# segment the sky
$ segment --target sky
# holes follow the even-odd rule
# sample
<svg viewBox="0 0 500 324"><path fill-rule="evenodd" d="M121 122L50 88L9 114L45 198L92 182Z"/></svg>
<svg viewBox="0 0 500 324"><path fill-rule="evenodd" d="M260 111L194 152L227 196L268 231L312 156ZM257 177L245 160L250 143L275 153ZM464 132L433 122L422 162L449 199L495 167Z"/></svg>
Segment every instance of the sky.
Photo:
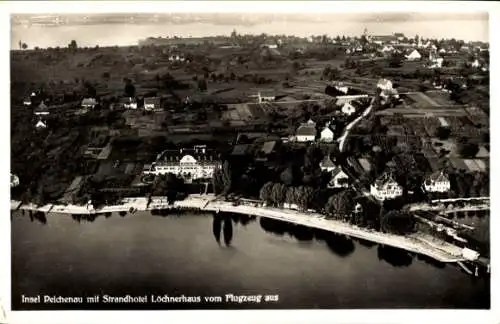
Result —
<svg viewBox="0 0 500 324"><path fill-rule="evenodd" d="M184 17L184 23L129 23L131 14L114 14L124 23L106 24L102 22L102 15L90 14L67 15L60 14L60 20L67 18L74 20L87 16L92 23L83 24L73 23L48 27L43 25L44 22L52 22L51 14L28 14L11 16L11 48L17 50L19 41L27 43L30 49L36 46L43 48L47 47L66 46L74 38L80 46L117 46L137 45L139 39L162 36L197 37L220 35L229 35L233 29L244 34L281 34L305 36L326 34L330 36L342 35L351 36L359 36L366 27L370 34L389 34L400 32L412 37L418 34L426 38L455 38L467 41L489 41L488 13L420 13L382 12L380 13L338 13L278 15L274 19L271 15L255 14L227 13L220 14L192 13L188 15L180 13L174 16ZM44 17L41 25L22 25L18 21ZM194 20L195 16L203 20L202 24ZM142 16L154 17L154 14L142 14ZM252 24L247 23L250 19L254 20Z"/></svg>

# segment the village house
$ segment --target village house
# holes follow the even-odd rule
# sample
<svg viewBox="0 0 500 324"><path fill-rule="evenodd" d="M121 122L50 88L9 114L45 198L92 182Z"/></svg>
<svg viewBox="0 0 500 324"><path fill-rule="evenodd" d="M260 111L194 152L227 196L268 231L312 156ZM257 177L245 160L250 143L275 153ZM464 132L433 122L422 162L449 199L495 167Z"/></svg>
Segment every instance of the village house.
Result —
<svg viewBox="0 0 500 324"><path fill-rule="evenodd" d="M326 154L322 161L320 162L319 166L322 171L331 172L336 169L337 166L333 163L329 154Z"/></svg>
<svg viewBox="0 0 500 324"><path fill-rule="evenodd" d="M317 133L316 128L316 124L314 121L310 120L306 123L302 123L298 128L296 132L296 140L299 142L307 142L314 141L316 137Z"/></svg>
<svg viewBox="0 0 500 324"><path fill-rule="evenodd" d="M406 55L406 59L410 61L420 60L422 57L420 53L415 49L410 54Z"/></svg>
<svg viewBox="0 0 500 324"><path fill-rule="evenodd" d="M264 91L262 92L258 92L257 96L258 100L258 103L269 102L271 102L275 101L276 98L275 94L271 91Z"/></svg>
<svg viewBox="0 0 500 324"><path fill-rule="evenodd" d="M41 119L40 118L36 124L35 123L35 128L39 129L43 129L47 128L47 124Z"/></svg>
<svg viewBox="0 0 500 324"><path fill-rule="evenodd" d="M174 54L170 55L168 59L169 59L169 61L183 62L185 61L185 57L183 55L177 54Z"/></svg>
<svg viewBox="0 0 500 324"><path fill-rule="evenodd" d="M398 39L396 36L392 35L384 35L376 36L376 35L371 37L371 42L379 45L390 44L397 44L398 40Z"/></svg>
<svg viewBox="0 0 500 324"><path fill-rule="evenodd" d="M147 97L149 98L144 98L144 109L148 111L156 111L161 110L161 102L159 97Z"/></svg>
<svg viewBox="0 0 500 324"><path fill-rule="evenodd" d="M200 179L210 179L219 163L217 156L214 154L215 152L207 150L205 145L196 146L192 149L168 150L161 152L150 166L146 166L143 172L145 174L153 174L155 175L171 173L181 177L188 181Z"/></svg>
<svg viewBox="0 0 500 324"><path fill-rule="evenodd" d="M330 122L327 122L327 123L324 128L321 132L320 135L320 139L322 142L326 142L328 143L333 142L334 137L334 133L330 127Z"/></svg>
<svg viewBox="0 0 500 324"><path fill-rule="evenodd" d="M274 140L267 140L265 141L264 141L260 149L256 153L256 160L259 161L267 161L271 159L275 154L279 147L280 146L278 141Z"/></svg>
<svg viewBox="0 0 500 324"><path fill-rule="evenodd" d="M137 103L136 99L131 97L121 97L123 98L119 98L118 103L122 105L123 105L124 109L137 109L138 106Z"/></svg>
<svg viewBox="0 0 500 324"><path fill-rule="evenodd" d="M445 174L443 171L436 171L426 178L423 185L424 185L424 189L428 192L438 192L442 193L447 192L450 190L451 186L449 179Z"/></svg>
<svg viewBox="0 0 500 324"><path fill-rule="evenodd" d="M480 61L479 63L478 59L476 59L471 63L471 67L475 68L479 68L480 66Z"/></svg>
<svg viewBox="0 0 500 324"><path fill-rule="evenodd" d="M31 106L32 105L32 101L30 97L26 97L23 101L23 105L27 106Z"/></svg>
<svg viewBox="0 0 500 324"><path fill-rule="evenodd" d="M356 106L356 101L351 101L353 102L347 102L342 106L341 111L344 115L350 116L355 113L357 109Z"/></svg>
<svg viewBox="0 0 500 324"><path fill-rule="evenodd" d="M401 186L394 180L392 174L387 172L381 176L377 179L375 181L370 187L370 194L376 199L381 201L389 199L394 199L401 196L403 194L403 190Z"/></svg>
<svg viewBox="0 0 500 324"><path fill-rule="evenodd" d="M387 45L383 47L380 51L383 53L389 53L394 51L394 47L390 45Z"/></svg>
<svg viewBox="0 0 500 324"><path fill-rule="evenodd" d="M349 185L349 178L345 172L344 172L340 166L335 167L331 172L331 178L329 184L328 182L328 187L331 188L347 188Z"/></svg>
<svg viewBox="0 0 500 324"><path fill-rule="evenodd" d="M40 116L45 115L49 115L50 113L48 108L46 104L45 104L43 100L37 107L34 112L35 115Z"/></svg>
<svg viewBox="0 0 500 324"><path fill-rule="evenodd" d="M20 180L19 180L18 176L15 175L11 173L10 176L10 181L11 187L15 187L19 185L20 184Z"/></svg>
<svg viewBox="0 0 500 324"><path fill-rule="evenodd" d="M393 85L391 81L387 79L380 79L377 84L377 88L381 89L382 90L391 90L393 87Z"/></svg>
<svg viewBox="0 0 500 324"><path fill-rule="evenodd" d="M96 99L94 98L84 98L81 103L81 107L85 109L94 109L97 105L98 104Z"/></svg>
<svg viewBox="0 0 500 324"><path fill-rule="evenodd" d="M402 33L394 33L394 35L397 39L399 43L400 42L404 40L405 39L405 35Z"/></svg>

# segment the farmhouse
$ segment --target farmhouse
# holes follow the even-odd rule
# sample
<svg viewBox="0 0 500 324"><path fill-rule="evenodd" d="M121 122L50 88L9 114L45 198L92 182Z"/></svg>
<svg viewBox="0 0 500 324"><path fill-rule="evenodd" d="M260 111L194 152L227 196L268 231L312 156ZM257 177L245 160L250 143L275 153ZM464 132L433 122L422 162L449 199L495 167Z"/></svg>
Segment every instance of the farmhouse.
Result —
<svg viewBox="0 0 500 324"><path fill-rule="evenodd" d="M91 109L95 108L95 107L97 104L97 102L95 98L84 98L81 104L82 108Z"/></svg>
<svg viewBox="0 0 500 324"><path fill-rule="evenodd" d="M424 181L424 187L427 192L441 192L439 193L447 192L449 191L451 187L450 182L448 178L444 173L443 171L437 171L433 173Z"/></svg>
<svg viewBox="0 0 500 324"><path fill-rule="evenodd" d="M47 126L45 122L40 119L36 124L35 127L38 129L43 129L47 128Z"/></svg>
<svg viewBox="0 0 500 324"><path fill-rule="evenodd" d="M161 105L160 98L158 97L147 97L149 98L144 98L144 109L148 111L157 111L161 109Z"/></svg>
<svg viewBox="0 0 500 324"><path fill-rule="evenodd" d="M394 51L394 47L390 45L388 45L384 46L381 50L381 52L386 53L388 53Z"/></svg>
<svg viewBox="0 0 500 324"><path fill-rule="evenodd" d="M299 142L305 142L314 141L316 137L317 133L316 128L316 124L314 121L310 120L306 123L304 123L299 126L296 132L296 140Z"/></svg>
<svg viewBox="0 0 500 324"><path fill-rule="evenodd" d="M186 180L206 179L211 178L215 169L219 164L218 160L214 152L207 151L206 146L196 146L192 149L168 150L161 152L157 157L154 163L152 163L150 167L143 171L143 173L157 175L171 173L180 176Z"/></svg>
<svg viewBox="0 0 500 324"><path fill-rule="evenodd" d="M28 97L23 100L23 105L27 106L31 106L32 104L31 98Z"/></svg>
<svg viewBox="0 0 500 324"><path fill-rule="evenodd" d="M35 110L34 114L38 116L45 115L49 115L49 111L47 105L42 101Z"/></svg>
<svg viewBox="0 0 500 324"><path fill-rule="evenodd" d="M371 185L370 190L371 195L376 199L382 201L388 199L393 199L398 197L402 195L403 191L401 186L394 180L391 173L386 172L381 176Z"/></svg>
<svg viewBox="0 0 500 324"><path fill-rule="evenodd" d="M126 109L137 109L137 101L134 99L136 98L128 97L121 97L123 98L119 98L119 104L120 104Z"/></svg>
<svg viewBox="0 0 500 324"><path fill-rule="evenodd" d="M258 92L257 98L258 96L258 102L261 103L266 102L270 102L275 101L276 97L274 93L271 91L268 91L264 92Z"/></svg>
<svg viewBox="0 0 500 324"><path fill-rule="evenodd" d="M331 179L328 185L328 187L333 188L344 188L348 187L348 179L349 179L346 173L342 170L340 166L338 166L333 170L331 172Z"/></svg>
<svg viewBox="0 0 500 324"><path fill-rule="evenodd" d="M329 154L327 154L320 163L319 166L322 171L331 172L337 168L337 167L333 162L331 159Z"/></svg>
<svg viewBox="0 0 500 324"><path fill-rule="evenodd" d="M334 134L331 128L330 127L330 123L328 122L323 129L320 134L320 140L323 142L332 142L334 138Z"/></svg>
<svg viewBox="0 0 500 324"><path fill-rule="evenodd" d="M347 102L342 106L341 111L344 115L350 116L356 112L355 101L350 102L352 103L348 102Z"/></svg>
<svg viewBox="0 0 500 324"><path fill-rule="evenodd" d="M371 38L371 42L379 45L390 44L396 44L398 41L398 37L397 37L393 35L380 35L378 36L372 36Z"/></svg>
<svg viewBox="0 0 500 324"><path fill-rule="evenodd" d="M417 50L413 50L410 54L406 56L407 60L413 61L414 60L420 60L422 56L421 55Z"/></svg>

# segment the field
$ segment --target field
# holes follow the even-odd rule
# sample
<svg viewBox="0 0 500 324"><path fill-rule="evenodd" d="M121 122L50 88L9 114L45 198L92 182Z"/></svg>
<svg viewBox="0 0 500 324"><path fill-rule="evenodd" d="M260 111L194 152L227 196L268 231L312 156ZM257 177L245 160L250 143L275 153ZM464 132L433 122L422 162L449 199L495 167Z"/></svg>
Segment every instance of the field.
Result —
<svg viewBox="0 0 500 324"><path fill-rule="evenodd" d="M453 100L452 102L449 98L449 93L441 91L428 91L424 94L429 98L432 99L437 105L446 106L450 106L454 105Z"/></svg>

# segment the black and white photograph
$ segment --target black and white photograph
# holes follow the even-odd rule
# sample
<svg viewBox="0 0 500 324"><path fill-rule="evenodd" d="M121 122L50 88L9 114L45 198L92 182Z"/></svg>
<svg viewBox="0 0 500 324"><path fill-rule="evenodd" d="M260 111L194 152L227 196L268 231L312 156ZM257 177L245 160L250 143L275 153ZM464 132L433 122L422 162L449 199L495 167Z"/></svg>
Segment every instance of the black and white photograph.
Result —
<svg viewBox="0 0 500 324"><path fill-rule="evenodd" d="M392 10L377 10L374 1L361 1L350 11L326 0L324 11L284 10L291 2L281 2L263 11L238 10L237 2L213 3L211 10L203 11L184 2L182 10L165 6L141 8L141 2L128 3L129 12L118 9L120 2L108 10L60 5L35 11L18 6L8 14L10 30L5 89L10 101L4 115L10 170L10 219L5 224L10 257L9 296L1 296L7 324L11 312L38 311L312 310L491 310L492 302L490 231L490 122L490 38L495 38L488 9L453 10L425 11L393 5ZM265 1L246 2L246 8L266 6Z"/></svg>

